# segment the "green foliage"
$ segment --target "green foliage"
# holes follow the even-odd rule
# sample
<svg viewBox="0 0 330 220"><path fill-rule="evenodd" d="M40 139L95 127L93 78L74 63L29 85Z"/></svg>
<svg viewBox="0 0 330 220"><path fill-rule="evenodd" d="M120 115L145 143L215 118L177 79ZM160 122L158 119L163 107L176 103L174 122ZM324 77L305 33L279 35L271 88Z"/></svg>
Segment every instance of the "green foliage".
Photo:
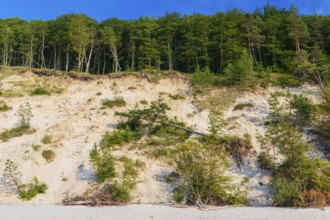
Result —
<svg viewBox="0 0 330 220"><path fill-rule="evenodd" d="M38 144L34 144L33 143L32 148L34 151L38 151L41 147L42 146Z"/></svg>
<svg viewBox="0 0 330 220"><path fill-rule="evenodd" d="M38 194L40 194L45 193L47 189L47 185L46 184L39 181L36 176L34 176L32 182L26 185L24 185L24 189L20 194L20 199L25 200L27 201L32 199L33 198Z"/></svg>
<svg viewBox="0 0 330 220"><path fill-rule="evenodd" d="M296 87L301 85L302 83L302 81L297 78L296 77L284 74L278 74L280 75L275 75L275 76L271 81L272 84L276 86L283 87L281 88L290 87Z"/></svg>
<svg viewBox="0 0 330 220"><path fill-rule="evenodd" d="M117 145L122 145L125 143L126 143L132 139L133 139L133 133L130 131L129 127L124 128L118 129L112 132L106 132L103 136L102 145L101 143L102 148L110 148Z"/></svg>
<svg viewBox="0 0 330 220"><path fill-rule="evenodd" d="M315 203L321 206L329 203L327 197L330 192L330 171L329 162L318 159L312 158L308 156L311 146L303 141L303 136L299 132L298 127L289 124L285 118L281 113L277 99L271 99L271 109L274 111L270 116L272 123L263 137L259 137L259 141L261 145L262 151L259 157L259 162L261 166L273 172L272 186L274 190L274 205L279 206L309 206ZM280 157L280 160L275 157Z"/></svg>
<svg viewBox="0 0 330 220"><path fill-rule="evenodd" d="M111 179L116 176L115 165L115 159L111 154L110 152L106 151L98 151L97 147L95 145L94 147L90 152L90 161L93 166L96 170L96 174L98 178L98 182L102 183L108 179Z"/></svg>
<svg viewBox="0 0 330 220"><path fill-rule="evenodd" d="M129 127L131 131L137 131L142 129L143 127L144 121L148 121L151 126L155 120L160 121L169 121L169 120L166 114L166 111L170 109L166 103L151 102L151 106L149 108L141 109L134 109L127 112L115 112L115 115L119 116L125 119L125 122L123 122L118 125L118 128Z"/></svg>
<svg viewBox="0 0 330 220"><path fill-rule="evenodd" d="M22 188L23 188L21 181L22 173L17 170L17 166L14 162L9 159L7 159L5 165L5 167L3 171L3 177L5 180L5 186L10 187L12 187L20 193L22 192Z"/></svg>
<svg viewBox="0 0 330 220"><path fill-rule="evenodd" d="M115 181L115 183L110 185L109 193L112 195L114 200L119 202L126 203L130 201L131 199L131 193L136 187L137 182L133 179L125 178L122 180L122 182Z"/></svg>
<svg viewBox="0 0 330 220"><path fill-rule="evenodd" d="M18 127L14 128L11 129L7 130L6 130L1 133L0 134L0 140L5 141L7 141L12 138L22 136L25 134L32 134L36 132L36 129L28 127Z"/></svg>
<svg viewBox="0 0 330 220"><path fill-rule="evenodd" d="M242 109L249 108L253 107L255 106L251 103L240 103L236 105L233 110L235 111L240 110L244 110Z"/></svg>
<svg viewBox="0 0 330 220"><path fill-rule="evenodd" d="M122 107L126 106L126 101L122 98L117 98L113 100L106 99L102 99L101 101L101 105L102 105L101 109L111 108L118 107Z"/></svg>
<svg viewBox="0 0 330 220"><path fill-rule="evenodd" d="M277 206L289 207L300 206L299 201L299 196L300 190L298 185L294 182L289 181L284 177L279 177L281 178L276 178L272 184L274 192L274 196L273 197L274 201L274 205Z"/></svg>
<svg viewBox="0 0 330 220"><path fill-rule="evenodd" d="M193 74L191 74L191 80L193 84L193 85L198 86L212 86L215 78L215 75L208 69L203 70L202 72L198 66Z"/></svg>
<svg viewBox="0 0 330 220"><path fill-rule="evenodd" d="M43 144L47 144L51 143L52 140L52 136L47 134L43 136L41 140L41 141Z"/></svg>
<svg viewBox="0 0 330 220"><path fill-rule="evenodd" d="M147 105L148 103L149 102L145 100L141 100L140 103L143 105Z"/></svg>
<svg viewBox="0 0 330 220"><path fill-rule="evenodd" d="M56 155L54 151L50 150L44 150L42 153L42 157L49 163L53 161L54 161L54 160L56 157Z"/></svg>
<svg viewBox="0 0 330 220"><path fill-rule="evenodd" d="M253 67L254 63L253 62L253 58L248 54L246 50L243 50L240 59L238 59L236 63L233 63L229 64L225 70L225 76L227 80L229 85L233 85L239 83L245 84L247 86L254 86L255 82L255 77L256 73L254 71Z"/></svg>
<svg viewBox="0 0 330 220"><path fill-rule="evenodd" d="M179 94L173 95L169 94L169 97L174 100L180 100L185 99L185 97Z"/></svg>
<svg viewBox="0 0 330 220"><path fill-rule="evenodd" d="M8 111L12 109L11 107L7 105L5 101L1 101L0 99L0 112Z"/></svg>
<svg viewBox="0 0 330 220"><path fill-rule="evenodd" d="M314 111L314 107L310 99L301 94L299 95L294 95L293 99L291 100L289 104L291 109L295 110L294 111L294 116L299 120L308 122L309 121L312 119L313 119Z"/></svg>
<svg viewBox="0 0 330 220"><path fill-rule="evenodd" d="M234 199L231 197L247 197L241 193L236 194L232 193L234 189L231 184L231 178L224 174L229 165L225 154L220 150L208 145L204 145L194 142L189 142L182 145L182 150L177 159L176 160L176 166L181 178L181 185L185 192L188 202L195 203L201 205L213 203L218 204L224 204L228 203L230 204L234 201L245 201L245 199ZM180 196L176 194L177 200L180 200Z"/></svg>
<svg viewBox="0 0 330 220"><path fill-rule="evenodd" d="M7 160L5 164L5 168L3 172L3 176L5 180L5 186L12 188L13 188L18 191L19 195L19 198L23 200L30 200L40 193L44 193L47 189L47 185L44 183L39 182L39 181L35 175L30 183L26 184L22 184L21 179L22 175L17 169L17 165L12 161L8 159Z"/></svg>
<svg viewBox="0 0 330 220"><path fill-rule="evenodd" d="M40 87L37 88L29 94L32 96L41 95L45 95L50 96L51 94L47 89Z"/></svg>
<svg viewBox="0 0 330 220"><path fill-rule="evenodd" d="M212 139L219 138L221 134L222 136L223 134L223 129L225 125L225 122L222 117L222 114L218 112L211 112L208 117L209 119L209 123L208 130L210 133L210 138L214 138Z"/></svg>
<svg viewBox="0 0 330 220"><path fill-rule="evenodd" d="M124 168L122 175L125 178L129 178L136 179L138 177L139 173L137 169L136 170L136 166L135 162L126 156L123 156L119 158L119 162L120 160L123 164L123 168Z"/></svg>
<svg viewBox="0 0 330 220"><path fill-rule="evenodd" d="M30 128L30 121L33 116L30 104L28 102L24 104L19 106L19 108L16 114L19 118L19 120L18 125L17 123L18 128Z"/></svg>

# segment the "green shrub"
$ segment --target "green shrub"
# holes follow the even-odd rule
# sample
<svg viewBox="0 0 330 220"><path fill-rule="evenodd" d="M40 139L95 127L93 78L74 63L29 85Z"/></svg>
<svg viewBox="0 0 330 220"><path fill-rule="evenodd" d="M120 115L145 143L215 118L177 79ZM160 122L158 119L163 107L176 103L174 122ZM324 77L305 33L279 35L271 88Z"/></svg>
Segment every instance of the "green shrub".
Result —
<svg viewBox="0 0 330 220"><path fill-rule="evenodd" d="M181 178L181 184L185 191L188 201L201 205L208 204L231 204L232 201L246 201L246 193L233 193L233 191L238 192L231 184L231 178L224 174L228 167L228 161L225 153L220 150L208 145L204 145L194 142L188 142L183 145L183 148L176 161L177 170ZM243 197L245 198L235 199L231 197Z"/></svg>
<svg viewBox="0 0 330 220"><path fill-rule="evenodd" d="M42 153L43 158L49 163L53 161L54 161L54 160L56 156L55 152L54 152L51 150L44 150Z"/></svg>
<svg viewBox="0 0 330 220"><path fill-rule="evenodd" d="M191 80L194 86L204 86L202 87L209 86L213 86L215 78L216 78L215 75L208 69L202 70L201 71L199 67L197 67L194 73L191 74Z"/></svg>
<svg viewBox="0 0 330 220"><path fill-rule="evenodd" d="M272 185L273 187L274 193L273 197L274 201L274 205L277 206L286 207L301 206L301 204L299 204L299 195L300 191L299 187L295 182L289 181L284 177L279 177L281 178L276 178Z"/></svg>
<svg viewBox="0 0 330 220"><path fill-rule="evenodd" d="M126 106L126 101L122 98L117 98L113 100L106 99L102 99L101 101L101 105L102 105L101 109L111 108L118 107L122 107Z"/></svg>
<svg viewBox="0 0 330 220"><path fill-rule="evenodd" d="M121 145L128 142L129 141L133 138L133 134L132 133L128 127L124 128L126 129L119 129L112 132L106 132L103 136L102 145L101 143L102 148L109 148L117 145Z"/></svg>
<svg viewBox="0 0 330 220"><path fill-rule="evenodd" d="M33 116L30 104L27 102L26 104L20 105L18 111L17 110L16 114L19 118L19 121L17 125L20 128L30 128L30 121Z"/></svg>
<svg viewBox="0 0 330 220"><path fill-rule="evenodd" d="M18 127L14 128L11 129L7 130L6 130L1 133L0 134L0 140L5 141L7 141L12 138L21 136L25 134L32 134L36 132L36 129L28 127Z"/></svg>
<svg viewBox="0 0 330 220"><path fill-rule="evenodd" d="M34 145L33 143L32 148L34 151L38 151L41 147L41 145L35 144Z"/></svg>
<svg viewBox="0 0 330 220"><path fill-rule="evenodd" d="M43 136L41 140L41 141L43 144L47 144L51 143L52 140L52 136L47 134Z"/></svg>
<svg viewBox="0 0 330 220"><path fill-rule="evenodd" d="M129 177L130 178L136 179L138 177L139 173L133 160L132 160L126 156L123 156L119 158L119 162L120 160L123 164L124 172L123 170L122 176L125 178Z"/></svg>
<svg viewBox="0 0 330 220"><path fill-rule="evenodd" d="M90 152L90 161L95 169L96 169L96 175L98 179L98 182L102 183L103 182L116 176L115 165L115 159L111 154L110 152L104 151L98 151L96 146L94 146L94 147Z"/></svg>
<svg viewBox="0 0 330 220"><path fill-rule="evenodd" d="M148 103L149 102L145 100L141 100L140 103L143 105L147 105Z"/></svg>
<svg viewBox="0 0 330 220"><path fill-rule="evenodd" d="M314 113L314 109L315 109L310 99L301 94L297 95L294 95L292 100L289 102L290 108L294 110L294 112L295 118L296 118L302 121L310 121L313 117Z"/></svg>
<svg viewBox="0 0 330 220"><path fill-rule="evenodd" d="M41 95L45 95L50 96L51 94L47 89L40 87L37 88L29 94L32 96Z"/></svg>
<svg viewBox="0 0 330 220"><path fill-rule="evenodd" d="M131 199L131 192L136 189L136 186L137 182L133 179L128 178L124 178L121 183L117 181L115 181L115 183L110 185L110 189L109 190L114 200L119 202L126 203L130 201Z"/></svg>
<svg viewBox="0 0 330 220"><path fill-rule="evenodd" d="M41 194L46 192L47 188L47 185L44 183L39 182L39 181L36 176L34 176L33 181L30 183L24 186L25 189L21 191L20 196L21 199L26 201L30 200L36 196L37 194Z"/></svg>
<svg viewBox="0 0 330 220"><path fill-rule="evenodd" d="M3 111L8 111L12 109L11 107L7 105L4 101L0 101L0 112Z"/></svg>
<svg viewBox="0 0 330 220"><path fill-rule="evenodd" d="M101 92L97 92L96 95L97 96L101 96L103 94Z"/></svg>
<svg viewBox="0 0 330 220"><path fill-rule="evenodd" d="M301 85L301 81L299 81L299 79L289 75L285 74L277 74L272 81L272 84L276 86L283 87L281 88L288 87L296 87Z"/></svg>
<svg viewBox="0 0 330 220"><path fill-rule="evenodd" d="M251 103L240 103L236 105L233 110L235 111L240 110L244 110L242 109L249 108L253 107L255 106Z"/></svg>
<svg viewBox="0 0 330 220"><path fill-rule="evenodd" d="M258 156L258 162L261 168L266 169L271 171L275 169L275 165L269 155L264 151L262 151Z"/></svg>
<svg viewBox="0 0 330 220"><path fill-rule="evenodd" d="M169 94L169 97L174 100L180 100L185 99L185 97L179 94L173 95Z"/></svg>

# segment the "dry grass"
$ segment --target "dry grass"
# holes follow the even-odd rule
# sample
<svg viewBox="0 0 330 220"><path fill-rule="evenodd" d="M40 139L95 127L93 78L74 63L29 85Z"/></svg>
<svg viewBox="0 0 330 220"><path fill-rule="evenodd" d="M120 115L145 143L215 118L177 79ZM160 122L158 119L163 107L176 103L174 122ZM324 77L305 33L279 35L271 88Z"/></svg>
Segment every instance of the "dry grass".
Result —
<svg viewBox="0 0 330 220"><path fill-rule="evenodd" d="M196 100L196 104L199 108L203 110L208 109L212 111L221 111L226 109L234 103L237 98L241 95L242 95L242 91L239 91L226 88L221 88L219 89L210 89L204 90L202 95L198 95L195 100Z"/></svg>

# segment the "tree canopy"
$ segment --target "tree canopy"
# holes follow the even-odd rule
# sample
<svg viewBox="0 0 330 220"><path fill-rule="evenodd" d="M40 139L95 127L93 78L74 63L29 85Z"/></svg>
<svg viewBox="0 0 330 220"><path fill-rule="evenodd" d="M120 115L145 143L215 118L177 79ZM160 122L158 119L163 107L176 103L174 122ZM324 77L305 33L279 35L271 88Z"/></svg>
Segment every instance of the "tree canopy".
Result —
<svg viewBox="0 0 330 220"><path fill-rule="evenodd" d="M37 20L26 21L19 18L11 18L0 20L0 64L8 66L25 66L58 69L66 71L72 70L100 74L129 70L136 71L146 69L173 70L190 73L198 69L208 69L215 74L224 74L227 66L238 60L246 51L251 57L254 64L260 68L268 68L281 72L295 72L296 67L295 62L303 50L312 65L327 62L330 51L330 16L309 15L301 16L297 8L293 6L288 10L267 4L262 10L257 10L253 13L247 13L236 9L225 12L219 12L211 16L196 14L183 16L177 13L167 13L162 17L158 18L146 17L128 21L112 18L99 22L83 14L69 14L63 15L54 20L45 21Z"/></svg>

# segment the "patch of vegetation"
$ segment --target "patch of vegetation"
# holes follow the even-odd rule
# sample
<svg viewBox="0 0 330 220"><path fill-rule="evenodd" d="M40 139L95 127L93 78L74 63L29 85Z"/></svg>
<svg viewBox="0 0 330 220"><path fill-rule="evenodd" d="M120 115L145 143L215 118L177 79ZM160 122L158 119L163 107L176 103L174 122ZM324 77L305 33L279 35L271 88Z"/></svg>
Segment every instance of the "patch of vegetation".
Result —
<svg viewBox="0 0 330 220"><path fill-rule="evenodd" d="M19 120L18 124L17 124L19 128L30 128L30 121L33 116L30 104L28 102L20 106L16 114L19 118Z"/></svg>
<svg viewBox="0 0 330 220"><path fill-rule="evenodd" d="M149 102L145 100L141 100L140 103L143 105L147 105L148 103Z"/></svg>
<svg viewBox="0 0 330 220"><path fill-rule="evenodd" d="M97 92L96 95L97 96L101 96L103 94L101 92Z"/></svg>
<svg viewBox="0 0 330 220"><path fill-rule="evenodd" d="M19 122L18 122L16 127L15 127L11 129L3 131L5 132L0 133L0 140L4 141L8 141L10 138L17 137L21 136L25 134L31 134L36 132L36 129L30 127L30 121L33 116L29 103L25 103L24 105L20 105L20 106L16 114L19 118Z"/></svg>
<svg viewBox="0 0 330 220"><path fill-rule="evenodd" d="M102 183L108 179L111 179L116 176L115 162L115 158L113 157L109 151L99 150L98 150L96 145L94 145L94 147L90 152L90 161L95 169L96 169L96 175L98 178L98 183Z"/></svg>
<svg viewBox="0 0 330 220"><path fill-rule="evenodd" d="M122 107L126 106L126 101L122 98L117 98L113 100L106 99L102 99L101 101L101 105L102 105L101 109L111 108L118 107Z"/></svg>
<svg viewBox="0 0 330 220"><path fill-rule="evenodd" d="M22 97L24 96L24 92L20 90L18 91L8 90L4 90L6 91L0 91L0 96L5 97Z"/></svg>
<svg viewBox="0 0 330 220"><path fill-rule="evenodd" d="M23 200L30 200L36 196L37 194L44 193L47 189L47 185L44 183L40 182L36 176L34 176L31 182L27 184L22 184L21 179L22 174L18 171L17 166L14 162L8 159L5 164L5 168L3 172L3 176L5 181L5 186L8 187L13 188L18 191L19 195L19 198Z"/></svg>
<svg viewBox="0 0 330 220"><path fill-rule="evenodd" d="M34 144L33 143L32 148L34 151L38 151L41 147L42 146L38 144Z"/></svg>
<svg viewBox="0 0 330 220"><path fill-rule="evenodd" d="M174 95L170 94L169 93L169 97L174 100L180 100L185 99L185 97L179 94Z"/></svg>
<svg viewBox="0 0 330 220"><path fill-rule="evenodd" d="M158 84L161 79L164 78L161 76L163 75L159 73L156 73L148 75L148 81L152 83Z"/></svg>
<svg viewBox="0 0 330 220"><path fill-rule="evenodd" d="M21 136L27 134L32 134L36 132L36 129L28 127L16 127L11 129L3 131L4 132L0 133L0 140L5 141L7 141L12 138Z"/></svg>
<svg viewBox="0 0 330 220"><path fill-rule="evenodd" d="M30 93L31 96L41 95L45 95L50 96L51 94L51 92L44 88L40 87L37 88Z"/></svg>
<svg viewBox="0 0 330 220"><path fill-rule="evenodd" d="M255 106L251 103L240 103L236 105L233 110L235 111L240 110L244 110L242 109L249 108L253 107Z"/></svg>
<svg viewBox="0 0 330 220"><path fill-rule="evenodd" d="M281 114L279 103L272 99L271 107L273 112L270 115L272 122L264 136L259 138L259 141L263 150L259 157L259 161L262 167L269 169L272 173L272 185L274 193L273 196L275 206L316 207L320 207L330 204L329 196L330 194L330 163L317 158L313 158L308 155L311 149L311 145L304 142L302 134L299 133L299 128L289 123L286 116Z"/></svg>
<svg viewBox="0 0 330 220"><path fill-rule="evenodd" d="M36 196L38 194L42 194L46 192L47 188L48 188L46 184L39 181L36 176L34 176L32 182L24 186L25 189L20 193L20 198L23 200L29 201L30 200Z"/></svg>
<svg viewBox="0 0 330 220"><path fill-rule="evenodd" d="M44 150L42 153L42 157L49 163L51 163L56 157L56 155L54 151L50 150Z"/></svg>
<svg viewBox="0 0 330 220"><path fill-rule="evenodd" d="M41 140L41 141L43 144L47 144L51 143L52 140L52 136L47 134L43 136Z"/></svg>
<svg viewBox="0 0 330 220"><path fill-rule="evenodd" d="M297 87L301 85L303 83L299 79L293 76L286 74L272 74L271 82L274 86L278 86L283 88L288 87Z"/></svg>
<svg viewBox="0 0 330 220"><path fill-rule="evenodd" d="M5 101L1 101L0 99L0 113L2 110L2 112L11 110L13 108L9 106L8 106Z"/></svg>
<svg viewBox="0 0 330 220"><path fill-rule="evenodd" d="M297 119L301 121L307 122L314 118L314 115L315 109L310 99L301 94L297 95L294 95L292 100L289 103L290 107L294 112L294 117Z"/></svg>
<svg viewBox="0 0 330 220"><path fill-rule="evenodd" d="M125 127L127 128L123 128L113 131L115 132L106 132L103 136L102 145L101 143L102 148L110 148L117 145L121 145L125 143L126 143L134 138L133 135L134 135L131 131L129 127Z"/></svg>
<svg viewBox="0 0 330 220"><path fill-rule="evenodd" d="M228 167L229 162L225 153L219 149L217 149L210 145L197 143L198 142L189 142L184 144L183 148L176 161L177 170L181 178L181 192L183 188L186 196L186 202L189 204L196 204L200 206L207 204L219 205L230 204L245 204L247 201L247 193L246 189L242 190L239 188L235 188L231 183L232 179L224 174Z"/></svg>

